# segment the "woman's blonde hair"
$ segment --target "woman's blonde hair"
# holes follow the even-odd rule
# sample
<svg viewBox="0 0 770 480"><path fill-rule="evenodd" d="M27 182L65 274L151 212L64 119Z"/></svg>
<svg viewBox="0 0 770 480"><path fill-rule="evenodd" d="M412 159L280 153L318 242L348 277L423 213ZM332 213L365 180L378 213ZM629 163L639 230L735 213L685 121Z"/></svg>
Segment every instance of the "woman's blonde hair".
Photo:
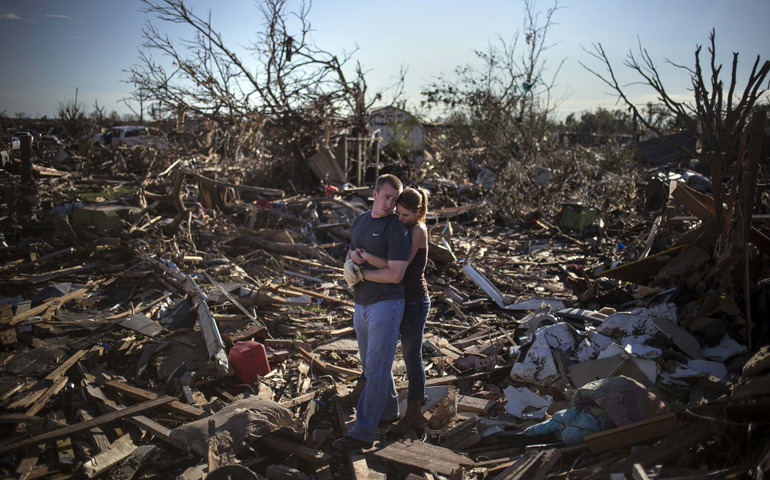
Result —
<svg viewBox="0 0 770 480"><path fill-rule="evenodd" d="M400 195L398 200L398 204L411 211L416 213L416 222L424 224L428 208L428 200L429 192L422 188L416 189L408 186Z"/></svg>

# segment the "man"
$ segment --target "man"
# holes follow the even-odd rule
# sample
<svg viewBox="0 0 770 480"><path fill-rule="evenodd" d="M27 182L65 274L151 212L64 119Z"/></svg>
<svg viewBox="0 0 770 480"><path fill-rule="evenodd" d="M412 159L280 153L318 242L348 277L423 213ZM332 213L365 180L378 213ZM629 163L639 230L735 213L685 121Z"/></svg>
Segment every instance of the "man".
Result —
<svg viewBox="0 0 770 480"><path fill-rule="evenodd" d="M338 450L353 450L371 447L375 438L375 431L381 419L396 419L399 414L398 402L392 371L400 325L405 305L405 294L402 280L410 258L411 244L407 230L393 213L403 185L396 176L388 174L379 177L372 193L374 200L372 210L359 215L353 222L350 247L347 257L346 270L352 268L358 273L358 266L353 266L349 263L357 259L356 265L361 263L360 274L363 280L355 284L354 297L355 306L354 323L365 380L358 381L364 386L357 404L356 423L346 436L334 442L333 447ZM367 263L354 253L359 247L374 255L388 260L388 267L379 269Z"/></svg>

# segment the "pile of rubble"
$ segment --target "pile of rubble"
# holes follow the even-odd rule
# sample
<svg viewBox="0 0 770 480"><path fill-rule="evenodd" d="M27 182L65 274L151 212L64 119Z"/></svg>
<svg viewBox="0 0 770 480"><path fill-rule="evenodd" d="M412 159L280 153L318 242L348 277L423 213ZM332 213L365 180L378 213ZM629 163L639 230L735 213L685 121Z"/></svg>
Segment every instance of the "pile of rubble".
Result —
<svg viewBox="0 0 770 480"><path fill-rule="evenodd" d="M399 436L382 427L374 449L342 458L331 454L328 446L351 427L355 413L334 403L333 395L345 393L361 372L352 320L352 293L340 276L353 218L370 207L370 187L329 189L286 196L286 191L245 185L237 168L215 164L215 157L187 156L140 146L82 156L69 152L35 160L36 185L4 172L7 205L2 213L0 336L0 422L8 437L0 443L0 470L21 479L81 476L119 478L383 478L714 478L759 478L770 466L770 443L761 412L770 394L770 353L768 344L768 241L761 201L754 205L762 156L752 155L732 173L713 166L709 194L691 189L693 172L660 172L660 179L639 185L638 206L617 200L634 198L637 177L587 176L567 189L544 179L544 169L533 169L531 181L560 195L513 224L501 226L488 221L492 201L484 190L433 176L422 180L437 201L429 219L430 260L426 275L432 302L423 347L427 376L426 429ZM264 346L267 366L255 381L245 381L233 359L233 346L255 339ZM398 353L393 369L405 401L405 367Z"/></svg>

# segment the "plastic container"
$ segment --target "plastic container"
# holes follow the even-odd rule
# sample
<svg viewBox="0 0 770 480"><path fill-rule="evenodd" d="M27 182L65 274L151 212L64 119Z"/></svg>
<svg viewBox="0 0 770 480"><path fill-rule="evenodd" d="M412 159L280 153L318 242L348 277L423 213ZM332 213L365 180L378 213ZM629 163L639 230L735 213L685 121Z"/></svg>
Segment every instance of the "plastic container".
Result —
<svg viewBox="0 0 770 480"><path fill-rule="evenodd" d="M271 370L267 357L264 345L254 341L239 341L229 351L228 359L233 368L238 379L245 384L251 384L255 382L259 376L268 374Z"/></svg>

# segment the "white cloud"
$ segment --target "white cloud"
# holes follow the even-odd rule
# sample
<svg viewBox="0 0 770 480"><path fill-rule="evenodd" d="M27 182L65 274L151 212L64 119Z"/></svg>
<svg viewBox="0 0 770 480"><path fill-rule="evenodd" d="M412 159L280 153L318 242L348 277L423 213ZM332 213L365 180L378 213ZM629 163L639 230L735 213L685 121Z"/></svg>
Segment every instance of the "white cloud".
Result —
<svg viewBox="0 0 770 480"><path fill-rule="evenodd" d="M65 15L50 14L46 14L45 17L52 18L57 18L69 20L73 20L73 18L69 16Z"/></svg>
<svg viewBox="0 0 770 480"><path fill-rule="evenodd" d="M20 17L14 13L0 13L0 20L21 20L21 17Z"/></svg>

